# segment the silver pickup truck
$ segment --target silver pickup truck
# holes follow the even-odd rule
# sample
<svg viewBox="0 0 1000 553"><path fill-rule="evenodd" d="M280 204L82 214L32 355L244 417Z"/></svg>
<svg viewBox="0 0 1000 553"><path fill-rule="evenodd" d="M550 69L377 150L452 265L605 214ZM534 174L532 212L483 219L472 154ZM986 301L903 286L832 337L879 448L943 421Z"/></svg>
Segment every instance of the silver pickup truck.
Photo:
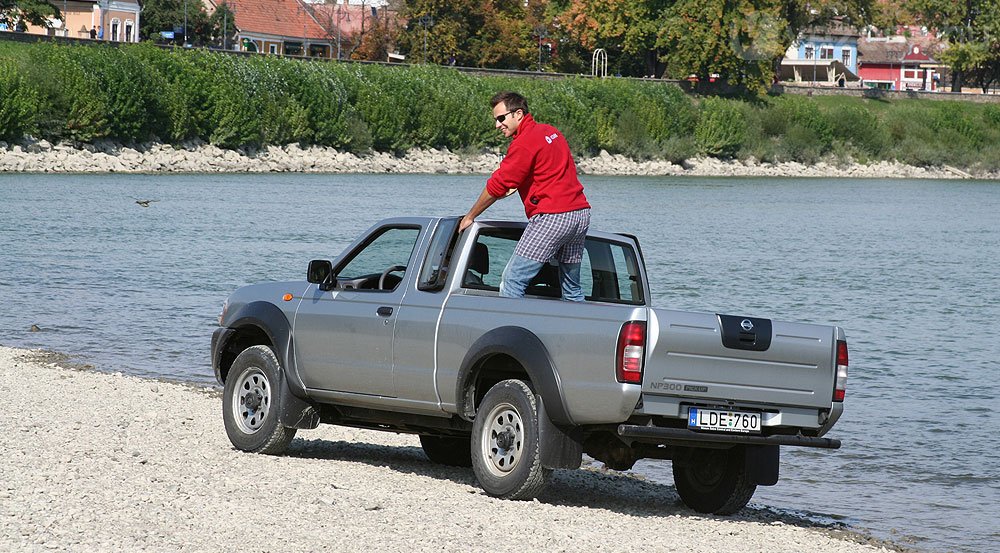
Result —
<svg viewBox="0 0 1000 553"><path fill-rule="evenodd" d="M379 221L335 259L310 261L306 281L264 283L239 288L226 300L212 342L212 364L222 386L224 426L233 445L243 451L278 454L285 450L298 429L311 429L322 423L417 434L430 461L472 468L486 493L500 498L527 499L539 494L553 468L579 468L584 452L614 469L627 470L640 458L670 459L677 492L686 505L702 513L731 514L745 506L758 486L777 483L780 445L838 449L840 441L823 437L842 414L849 358L844 332L840 327L780 322L756 317L679 311L649 306L649 284L637 238L622 234L589 232L581 273L586 302L561 302L557 266L545 266L521 300L498 297L500 274L524 228L524 223L487 221L458 233L459 218L408 217Z"/></svg>

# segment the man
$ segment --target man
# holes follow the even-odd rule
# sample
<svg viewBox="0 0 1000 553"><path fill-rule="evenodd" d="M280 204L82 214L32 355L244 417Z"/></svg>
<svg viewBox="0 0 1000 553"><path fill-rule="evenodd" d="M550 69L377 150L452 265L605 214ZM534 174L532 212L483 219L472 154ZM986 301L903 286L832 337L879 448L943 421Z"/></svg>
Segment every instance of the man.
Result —
<svg viewBox="0 0 1000 553"><path fill-rule="evenodd" d="M523 297L529 282L551 258L558 261L563 300L584 301L580 281L580 269L585 239L590 219L590 206L583 192L569 148L563 135L552 126L537 123L530 114L525 97L513 92L500 92L491 99L496 127L503 135L512 139L506 156L487 182L485 189L460 224L461 231L473 223L474 219L499 199L516 189L521 197L529 222L501 278L500 295L504 297Z"/></svg>

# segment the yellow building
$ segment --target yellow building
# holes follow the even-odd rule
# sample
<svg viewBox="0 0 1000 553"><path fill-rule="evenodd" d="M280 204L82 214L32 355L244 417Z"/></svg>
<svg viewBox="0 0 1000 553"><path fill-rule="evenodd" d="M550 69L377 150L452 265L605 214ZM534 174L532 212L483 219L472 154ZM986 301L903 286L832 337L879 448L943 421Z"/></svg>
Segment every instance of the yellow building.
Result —
<svg viewBox="0 0 1000 553"><path fill-rule="evenodd" d="M32 25L27 25L27 32L31 34L122 42L139 42L140 7L137 0L103 0L99 1L85 0L52 0L54 5L63 13L63 20L51 19L48 28Z"/></svg>

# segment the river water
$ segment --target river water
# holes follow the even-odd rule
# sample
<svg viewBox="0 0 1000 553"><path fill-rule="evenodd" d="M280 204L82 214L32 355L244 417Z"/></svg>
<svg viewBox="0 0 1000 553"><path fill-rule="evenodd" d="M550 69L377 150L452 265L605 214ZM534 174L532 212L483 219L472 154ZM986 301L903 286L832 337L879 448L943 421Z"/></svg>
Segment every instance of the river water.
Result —
<svg viewBox="0 0 1000 553"><path fill-rule="evenodd" d="M1000 182L789 179L643 178L585 177L595 229L634 233L643 244L656 306L840 325L847 330L851 365L845 415L829 436L845 442L840 451L782 448L782 479L777 486L759 488L751 504L789 511L823 521L833 520L928 551L1000 551L1000 456L995 445L1000 430L1000 392ZM261 280L302 279L309 259L336 256L350 240L380 218L408 214L450 215L464 213L482 188L482 176L282 175L0 175L0 344L63 351L102 370L206 383L214 382L207 350L222 301L237 286ZM668 462L640 462L635 471L671 484ZM511 198L489 209L490 218L524 218L518 202ZM156 199L145 209L135 199Z"/></svg>

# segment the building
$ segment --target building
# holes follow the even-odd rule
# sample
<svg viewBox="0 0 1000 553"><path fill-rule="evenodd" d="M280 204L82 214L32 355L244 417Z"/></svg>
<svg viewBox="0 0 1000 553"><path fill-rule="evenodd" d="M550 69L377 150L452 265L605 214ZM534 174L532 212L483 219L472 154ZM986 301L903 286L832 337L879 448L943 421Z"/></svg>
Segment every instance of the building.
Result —
<svg viewBox="0 0 1000 553"><path fill-rule="evenodd" d="M236 33L235 47L239 50L293 56L304 56L326 58L346 58L362 33L371 28L374 22L387 21L391 17L385 0L365 1L358 0L345 2L306 0L227 0L227 4L234 14ZM209 12L215 9L215 5L207 5ZM216 5L221 4L220 0L213 0Z"/></svg>
<svg viewBox="0 0 1000 553"><path fill-rule="evenodd" d="M902 36L892 38L871 38L863 40L859 43L861 62L859 73L864 87L888 90L905 91L909 90L938 91L940 76L938 71L942 66L927 54L921 45L908 43Z"/></svg>
<svg viewBox="0 0 1000 553"><path fill-rule="evenodd" d="M234 14L236 31L236 44L238 49L245 51L294 56L331 57L333 46L328 30L319 24L304 3L297 0L228 0L227 4Z"/></svg>
<svg viewBox="0 0 1000 553"><path fill-rule="evenodd" d="M119 42L139 42L140 9L138 0L67 0L55 3L63 15L63 19L50 19L48 28L28 24L26 32L30 34L86 39L91 39L91 30L93 30L95 39Z"/></svg>
<svg viewBox="0 0 1000 553"><path fill-rule="evenodd" d="M858 31L843 24L836 22L828 27L808 29L802 32L797 40L790 46L781 62L779 79L786 82L805 83L821 86L856 86L860 79L858 75Z"/></svg>

